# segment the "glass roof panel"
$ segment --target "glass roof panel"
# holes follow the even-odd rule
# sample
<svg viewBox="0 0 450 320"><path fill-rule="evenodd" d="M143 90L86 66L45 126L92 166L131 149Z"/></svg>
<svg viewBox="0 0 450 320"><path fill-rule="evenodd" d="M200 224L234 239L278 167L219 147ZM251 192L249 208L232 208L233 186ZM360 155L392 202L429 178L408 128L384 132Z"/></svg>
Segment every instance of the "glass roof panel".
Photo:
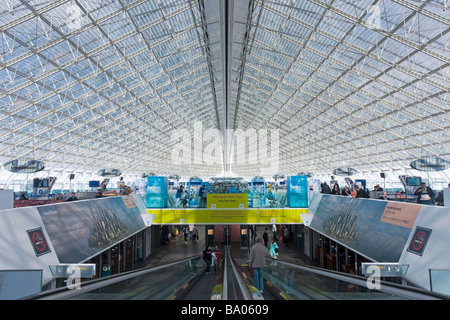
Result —
<svg viewBox="0 0 450 320"><path fill-rule="evenodd" d="M305 171L314 172L322 178L337 166L353 166L367 171L408 169L409 162L420 156L439 156L449 159L450 59L450 20L442 1L367 0L359 1L337 0L280 1L228 2L229 21L225 21L219 5L211 0L200 6L189 2L138 0L134 1L8 0L0 11L0 161L5 162L16 157L36 157L62 170L69 169L90 175L114 161L127 176L138 176L146 171L166 175L205 176L222 174L225 166L213 163L213 156L205 154L202 165L180 166L167 156L176 143L170 136L175 128L186 128L191 131L201 123L203 128L256 130L277 128L280 132L280 154L287 158L280 162L279 173L287 175ZM259 175L264 163L230 168L233 173L248 177ZM128 130L130 138L126 147L120 144L123 132Z"/></svg>

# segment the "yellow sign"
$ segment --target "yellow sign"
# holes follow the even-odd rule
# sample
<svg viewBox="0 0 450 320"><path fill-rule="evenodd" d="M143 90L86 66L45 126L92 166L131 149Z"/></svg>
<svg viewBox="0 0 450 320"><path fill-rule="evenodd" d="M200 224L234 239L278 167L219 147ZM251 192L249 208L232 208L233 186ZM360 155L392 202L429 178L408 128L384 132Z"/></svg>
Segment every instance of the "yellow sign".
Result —
<svg viewBox="0 0 450 320"><path fill-rule="evenodd" d="M152 224L304 224L300 216L309 212L307 208L266 208L228 209L178 209L164 208L156 209L148 208L147 213L155 216Z"/></svg>
<svg viewBox="0 0 450 320"><path fill-rule="evenodd" d="M215 209L216 208L248 208L248 193L231 193L229 194L207 194L207 207Z"/></svg>

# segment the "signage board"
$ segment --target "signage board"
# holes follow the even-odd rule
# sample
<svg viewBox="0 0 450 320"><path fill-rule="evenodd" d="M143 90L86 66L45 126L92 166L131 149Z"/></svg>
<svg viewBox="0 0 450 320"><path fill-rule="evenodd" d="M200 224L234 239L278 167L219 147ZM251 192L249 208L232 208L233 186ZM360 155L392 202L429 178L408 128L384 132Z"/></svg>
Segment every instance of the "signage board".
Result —
<svg viewBox="0 0 450 320"><path fill-rule="evenodd" d="M366 275L367 276L372 276L375 272L377 276L384 277L402 277L403 275L402 268L403 268L401 264L397 263L367 263L363 262L362 265L362 274ZM377 272L374 271L376 270Z"/></svg>
<svg viewBox="0 0 450 320"><path fill-rule="evenodd" d="M409 252L416 254L420 256L422 255L425 249L427 243L431 234L432 230L424 227L417 226L407 250Z"/></svg>
<svg viewBox="0 0 450 320"><path fill-rule="evenodd" d="M258 208L230 209L217 209L203 208L183 209L161 208L159 209L147 208L147 213L154 216L153 224L242 224L303 224L302 216L308 212L308 208Z"/></svg>
<svg viewBox="0 0 450 320"><path fill-rule="evenodd" d="M447 169L450 168L450 162L442 158L438 157L434 157L430 156L431 157L426 157L418 159L415 160L410 163L410 166L414 169L421 171L431 172L432 171L442 171Z"/></svg>
<svg viewBox="0 0 450 320"><path fill-rule="evenodd" d="M42 230L42 228L35 228L37 229L27 230L27 232L36 256L40 256L45 254L51 252L48 243L44 234Z"/></svg>
<svg viewBox="0 0 450 320"><path fill-rule="evenodd" d="M208 208L248 208L248 193L225 193L223 194L207 194L207 204Z"/></svg>
<svg viewBox="0 0 450 320"><path fill-rule="evenodd" d="M56 277L60 277L65 278L72 275L76 269L80 273L78 274L80 278L91 278L96 275L95 274L96 271L95 264L60 264L56 265L51 265L50 267L52 274Z"/></svg>

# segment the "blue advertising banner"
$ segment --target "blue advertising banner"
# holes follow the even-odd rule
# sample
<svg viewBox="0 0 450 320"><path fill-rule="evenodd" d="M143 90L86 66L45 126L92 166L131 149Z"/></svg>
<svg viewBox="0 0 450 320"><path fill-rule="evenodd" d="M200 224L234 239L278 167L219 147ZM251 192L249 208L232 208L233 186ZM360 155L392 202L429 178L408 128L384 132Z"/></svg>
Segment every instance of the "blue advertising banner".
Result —
<svg viewBox="0 0 450 320"><path fill-rule="evenodd" d="M168 178L163 176L148 176L147 181L146 208L166 208L168 204Z"/></svg>
<svg viewBox="0 0 450 320"><path fill-rule="evenodd" d="M293 208L308 208L308 186L307 175L303 176L288 176L287 181L287 203L288 207Z"/></svg>

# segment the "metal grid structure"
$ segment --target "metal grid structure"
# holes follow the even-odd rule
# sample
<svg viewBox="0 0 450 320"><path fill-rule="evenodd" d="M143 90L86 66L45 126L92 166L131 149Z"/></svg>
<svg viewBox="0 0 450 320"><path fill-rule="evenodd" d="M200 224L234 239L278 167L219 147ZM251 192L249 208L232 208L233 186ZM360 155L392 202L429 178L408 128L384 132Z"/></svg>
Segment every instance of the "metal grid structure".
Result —
<svg viewBox="0 0 450 320"><path fill-rule="evenodd" d="M282 0L275 1L220 0L3 0L0 6L0 163L19 158L30 158L46 163L45 173L62 177L75 172L85 180L92 178L100 168L118 168L129 180L148 172L164 175L196 176L207 177L231 174L247 177L264 174L294 175L300 172L313 172L318 178L327 178L336 167L354 167L362 177L375 176L384 171L391 181L400 174L411 172L410 162L421 157L438 156L450 161L450 10L448 0ZM5 187L18 176L1 167L0 178ZM237 150L235 137L241 131L250 143ZM435 176L450 183L448 170ZM244 152L245 161L236 161L238 152ZM251 146L254 136L258 144L257 152Z"/></svg>

